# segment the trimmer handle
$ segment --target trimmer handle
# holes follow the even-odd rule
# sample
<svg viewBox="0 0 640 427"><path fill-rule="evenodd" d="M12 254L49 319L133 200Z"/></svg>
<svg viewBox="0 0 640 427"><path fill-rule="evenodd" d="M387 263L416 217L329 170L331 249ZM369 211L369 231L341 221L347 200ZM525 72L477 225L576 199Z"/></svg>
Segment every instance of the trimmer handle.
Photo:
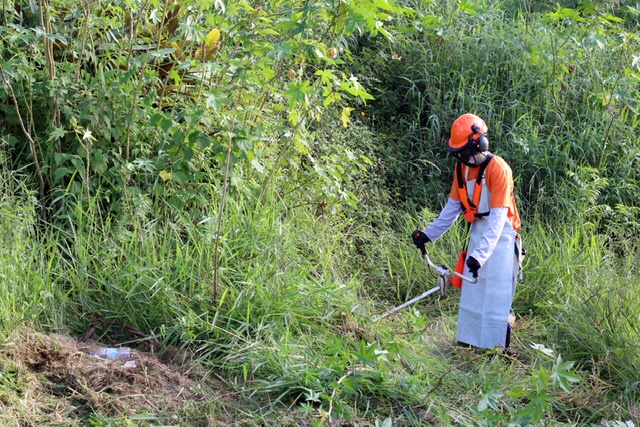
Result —
<svg viewBox="0 0 640 427"><path fill-rule="evenodd" d="M474 284L478 282L478 277L471 278L462 274L455 272L457 271L450 270L447 266L443 265L444 266L438 266L432 263L425 248L424 249L423 256L427 262L429 266L441 275L446 276L456 276L465 281L469 283Z"/></svg>

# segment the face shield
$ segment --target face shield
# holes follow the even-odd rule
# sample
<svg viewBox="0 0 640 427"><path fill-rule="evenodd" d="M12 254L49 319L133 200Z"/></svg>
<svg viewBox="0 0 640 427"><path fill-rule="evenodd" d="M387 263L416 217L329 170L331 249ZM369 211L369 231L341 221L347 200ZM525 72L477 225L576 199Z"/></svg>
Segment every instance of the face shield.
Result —
<svg viewBox="0 0 640 427"><path fill-rule="evenodd" d="M460 149L455 151L450 151L450 154L459 161L468 166L473 167L482 165L487 158L487 151L480 151L475 143L469 143Z"/></svg>

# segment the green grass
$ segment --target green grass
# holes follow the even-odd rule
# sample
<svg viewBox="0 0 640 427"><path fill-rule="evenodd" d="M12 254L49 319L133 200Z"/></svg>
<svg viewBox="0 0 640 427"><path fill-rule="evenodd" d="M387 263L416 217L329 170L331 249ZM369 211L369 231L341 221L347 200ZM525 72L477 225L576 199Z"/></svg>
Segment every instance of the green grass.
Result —
<svg viewBox="0 0 640 427"><path fill-rule="evenodd" d="M229 232L223 236L219 301L212 301L212 245L216 228L212 225L194 229L176 219L171 225L129 224L127 233L88 222L70 238L66 235L50 236L58 245L40 244L30 230L13 227L16 216L4 215L5 229L13 229L12 241L25 241L18 255L4 247L5 289L2 300L5 336L26 320L44 330L64 331L78 337L97 315L133 326L166 344L190 350L203 378L223 378L227 388L237 394L236 409L257 423L314 421L348 419L363 423L392 419L398 426L440 421L474 426L475 420L500 423L519 417L534 423L596 423L600 418L626 420L632 417L638 395L638 354L633 337L638 335L637 294L627 283L637 283L631 250L618 254L578 227L551 231L539 223L528 226L526 271L514 304L520 317L515 332L516 357L493 356L454 347L457 301L455 289L444 298L432 297L374 324L374 316L436 284L404 231L378 233L366 270L349 259L349 247L341 230L351 227L350 221L338 218L320 222L305 214L287 215L270 208L251 219L229 210L226 221ZM461 226L430 249L434 260L451 264L465 232ZM113 327L100 329L95 338L108 342L128 339L130 344L144 349L142 343ZM598 384L608 384L588 408L580 404L581 397ZM407 231L427 218L407 219ZM17 280L26 271L27 282ZM315 233L298 233L311 227ZM576 362L569 369L564 361Z"/></svg>

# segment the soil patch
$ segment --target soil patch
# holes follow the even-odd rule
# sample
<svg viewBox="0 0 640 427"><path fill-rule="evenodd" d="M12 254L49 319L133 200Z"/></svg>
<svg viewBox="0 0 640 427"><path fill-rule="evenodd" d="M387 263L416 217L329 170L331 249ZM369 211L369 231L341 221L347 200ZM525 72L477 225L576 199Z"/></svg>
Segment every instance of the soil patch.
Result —
<svg viewBox="0 0 640 427"><path fill-rule="evenodd" d="M68 424L72 419L83 426L88 418L103 417L115 417L145 419L149 422L183 419L185 412L202 413L193 409L212 399L213 391L197 380L188 366L166 364L153 354L131 348L130 359L105 359L89 355L90 351L105 345L93 341L81 342L70 337L57 334L48 335L29 330L24 330L12 337L12 341L0 349L0 409L3 425L42 425L43 421ZM202 419L192 424L212 425Z"/></svg>

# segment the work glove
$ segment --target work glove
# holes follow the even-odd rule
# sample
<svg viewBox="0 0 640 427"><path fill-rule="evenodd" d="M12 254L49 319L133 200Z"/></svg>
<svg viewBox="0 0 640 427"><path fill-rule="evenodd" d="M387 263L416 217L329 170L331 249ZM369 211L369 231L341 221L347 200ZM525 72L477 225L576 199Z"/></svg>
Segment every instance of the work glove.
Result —
<svg viewBox="0 0 640 427"><path fill-rule="evenodd" d="M416 247L421 250L421 251L424 255L426 252L425 244L431 241L430 240L421 230L416 229L411 235L411 236Z"/></svg>
<svg viewBox="0 0 640 427"><path fill-rule="evenodd" d="M473 277L473 278L477 278L478 276L478 271L481 267L481 266L478 260L471 256L469 256L466 262L467 266Z"/></svg>

